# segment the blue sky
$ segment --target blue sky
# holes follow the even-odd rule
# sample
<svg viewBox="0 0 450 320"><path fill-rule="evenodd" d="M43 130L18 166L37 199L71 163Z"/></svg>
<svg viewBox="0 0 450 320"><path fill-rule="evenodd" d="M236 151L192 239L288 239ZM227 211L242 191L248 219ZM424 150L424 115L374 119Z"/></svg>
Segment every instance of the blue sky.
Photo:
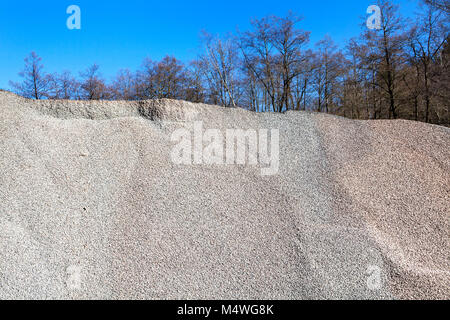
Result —
<svg viewBox="0 0 450 320"><path fill-rule="evenodd" d="M70 70L76 75L92 63L100 64L102 74L108 79L116 74L119 69L124 68L137 69L146 56L156 60L168 54L187 62L195 57L199 51L199 37L201 30L221 34L231 31L248 29L250 18L259 18L269 14L284 15L290 10L305 18L300 27L311 32L311 43L315 43L328 33L338 43L358 35L368 6L374 3L374 0L308 0L255 1L239 0L218 1L194 0L186 1L174 0L166 1L138 0L114 1L70 0L46 1L26 0L20 1L0 0L0 88L9 89L8 80L19 80L17 74L23 67L23 58L32 51L36 51L42 58L47 72ZM81 30L69 30L66 26L66 21L69 16L66 12L67 7L74 4L81 8ZM416 0L395 0L400 5L402 16L411 16L417 9Z"/></svg>

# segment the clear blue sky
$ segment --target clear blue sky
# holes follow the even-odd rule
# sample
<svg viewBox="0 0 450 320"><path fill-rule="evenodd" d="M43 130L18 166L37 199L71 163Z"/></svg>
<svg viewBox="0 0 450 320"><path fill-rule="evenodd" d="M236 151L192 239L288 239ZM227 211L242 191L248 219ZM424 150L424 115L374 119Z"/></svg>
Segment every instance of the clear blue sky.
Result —
<svg viewBox="0 0 450 320"><path fill-rule="evenodd" d="M9 89L8 80L19 80L17 74L23 67L23 59L30 51L36 51L42 58L47 72L70 70L76 75L90 64L96 63L100 65L102 74L109 80L121 68L137 69L146 56L156 60L168 54L187 62L195 57L199 50L199 36L202 29L221 34L231 31L248 29L250 18L259 18L269 14L284 15L290 10L305 18L300 27L311 32L311 42L315 43L328 33L338 44L358 34L367 8L375 0L278 0L229 0L225 1L187 0L168 0L164 1L142 0L111 1L64 0L52 1L38 0L28 1L0 0L0 88ZM81 8L81 30L68 30L66 26L67 17L66 8L73 3ZM416 0L397 0L403 16L411 16L416 10Z"/></svg>

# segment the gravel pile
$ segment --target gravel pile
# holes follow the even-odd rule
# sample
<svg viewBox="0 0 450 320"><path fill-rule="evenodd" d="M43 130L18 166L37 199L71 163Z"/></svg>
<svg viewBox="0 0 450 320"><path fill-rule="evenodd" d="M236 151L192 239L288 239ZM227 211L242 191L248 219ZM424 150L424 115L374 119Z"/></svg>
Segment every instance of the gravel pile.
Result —
<svg viewBox="0 0 450 320"><path fill-rule="evenodd" d="M450 132L448 128L406 121L354 121L333 116L303 112L289 112L285 114L257 114L238 109L228 109L179 101L109 102L31 101L6 92L0 92L0 299L419 299L450 299L450 293L450 205ZM175 144L170 137L179 128L190 130L197 121L202 121L203 129L216 129L224 133L229 129L279 129L279 169L276 175L262 175L260 166L215 164L177 165L170 158Z"/></svg>

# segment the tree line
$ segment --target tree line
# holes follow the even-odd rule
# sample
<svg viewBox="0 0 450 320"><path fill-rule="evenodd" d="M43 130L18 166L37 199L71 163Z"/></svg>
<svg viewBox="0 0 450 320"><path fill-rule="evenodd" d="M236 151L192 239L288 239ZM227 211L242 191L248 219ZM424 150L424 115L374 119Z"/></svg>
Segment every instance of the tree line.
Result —
<svg viewBox="0 0 450 320"><path fill-rule="evenodd" d="M301 18L290 12L286 17L269 16L251 21L251 30L237 32L220 37L204 32L202 36L203 52L187 65L170 55L157 62L147 57L135 73L127 69L120 70L109 83L100 74L98 65L94 64L75 77L68 71L50 74L45 73L41 58L33 51L25 60L24 70L19 74L23 79L20 83L11 82L11 86L18 94L35 99L118 100L135 100L169 98L230 107L239 107L258 112L284 112L290 110L306 110L329 113L356 119L407 119L449 126L450 74L449 0L422 0L421 9L413 22L402 17L396 4L388 0L379 0L378 5L382 9L380 30L370 30L363 27L360 36L349 40L345 47L339 48L328 35L313 46L309 45L310 32L300 29Z"/></svg>

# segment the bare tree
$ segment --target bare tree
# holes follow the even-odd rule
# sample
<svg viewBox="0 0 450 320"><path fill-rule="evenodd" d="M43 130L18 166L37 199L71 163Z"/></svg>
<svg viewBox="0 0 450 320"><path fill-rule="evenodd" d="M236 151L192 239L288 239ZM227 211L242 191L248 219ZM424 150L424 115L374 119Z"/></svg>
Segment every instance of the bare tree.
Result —
<svg viewBox="0 0 450 320"><path fill-rule="evenodd" d="M259 20L252 21L253 31L242 34L240 38L240 46L242 54L244 58L244 66L251 71L264 89L264 104L270 106L270 109L276 112L281 112L290 108L291 92L292 83L297 76L302 73L301 64L304 60L302 53L303 46L309 41L309 33L295 27L301 20L300 18L291 13L286 17L282 18L274 16L269 16Z"/></svg>
<svg viewBox="0 0 450 320"><path fill-rule="evenodd" d="M317 111L321 111L323 106L325 112L328 113L333 105L335 96L334 95L338 88L338 79L343 73L344 58L342 53L338 51L336 46L331 38L327 35L322 40L317 43L318 51L316 55L316 64L314 72L315 78L315 85L317 93Z"/></svg>
<svg viewBox="0 0 450 320"><path fill-rule="evenodd" d="M387 0L379 0L378 4L381 9L381 30L376 32L372 30L368 30L364 35L366 46L373 49L370 56L371 61L366 61L366 65L377 65L377 75L379 80L375 83L386 93L388 102L388 108L389 118L398 118L397 102L398 84L401 80L400 67L403 63L403 48L406 35L402 32L404 23L402 18L398 12L398 6Z"/></svg>
<svg viewBox="0 0 450 320"><path fill-rule="evenodd" d="M418 64L417 68L417 76L422 77L423 94L425 101L425 122L429 122L430 116L432 99L431 84L432 79L436 74L433 69L433 67L443 48L446 38L445 39L446 32L442 15L442 12L439 11L432 6L428 6L419 17L418 25L412 29L410 40L410 46L412 53L412 60Z"/></svg>
<svg viewBox="0 0 450 320"><path fill-rule="evenodd" d="M101 77L99 73L99 65L94 64L88 68L83 72L79 73L82 79L81 86L82 93L80 98L87 100L97 100L106 99L110 96L106 85L104 81Z"/></svg>
<svg viewBox="0 0 450 320"><path fill-rule="evenodd" d="M448 15L450 12L450 1L448 0L424 0L425 3L430 6L443 11L447 13Z"/></svg>
<svg viewBox="0 0 450 320"><path fill-rule="evenodd" d="M253 20L251 23L254 30L243 33L240 37L240 46L241 52L244 58L244 66L251 71L263 89L263 99L264 111L277 111L280 107L276 104L279 100L278 95L276 74L277 65L275 59L275 49L272 40L272 22L275 17L266 17L259 20Z"/></svg>
<svg viewBox="0 0 450 320"><path fill-rule="evenodd" d="M435 95L437 100L441 106L442 114L442 118L439 123L450 127L450 36L447 36L445 42L444 47L440 55L439 61L436 66L437 72L436 78L434 82L432 82L432 89Z"/></svg>
<svg viewBox="0 0 450 320"><path fill-rule="evenodd" d="M289 99L291 95L291 88L293 80L302 72L301 65L305 60L302 54L303 47L309 40L310 33L296 28L296 25L302 20L292 13L289 13L289 15L283 18L274 17L273 20L274 27L272 37L273 44L279 53L279 60L281 69L282 83L282 99L279 112L290 109L289 103Z"/></svg>
<svg viewBox="0 0 450 320"><path fill-rule="evenodd" d="M134 74L128 69L121 69L117 74L111 86L111 93L113 98L117 100L133 100L137 99L138 82L135 74Z"/></svg>
<svg viewBox="0 0 450 320"><path fill-rule="evenodd" d="M204 83L204 79L203 75L202 64L200 60L192 60L189 66L186 70L186 86L184 100L190 101L198 103L202 103L206 102L206 87Z"/></svg>
<svg viewBox="0 0 450 320"><path fill-rule="evenodd" d="M144 60L140 69L137 73L137 95L138 99L152 99L156 98L157 94L157 90L155 86L154 80L156 69L155 65L157 64L154 61L147 57Z"/></svg>
<svg viewBox="0 0 450 320"><path fill-rule="evenodd" d="M183 64L174 57L166 56L160 62L155 62L148 58L144 60L142 67L137 76L138 85L137 86L137 95L139 99L159 99L163 98L176 99L182 99L185 97L186 79L186 72Z"/></svg>
<svg viewBox="0 0 450 320"><path fill-rule="evenodd" d="M206 53L200 56L201 64L205 77L208 82L209 86L218 96L221 105L228 107L236 107L238 98L239 78L238 74L239 66L239 58L237 52L237 47L234 41L231 37L227 37L223 40L204 32L202 38Z"/></svg>
<svg viewBox="0 0 450 320"><path fill-rule="evenodd" d="M19 72L19 76L23 78L23 81L20 83L10 81L10 85L12 86L16 93L28 98L39 99L47 96L48 92L49 76L45 74L43 70L44 66L41 64L42 58L40 57L33 51L29 56L24 59L25 65L23 71Z"/></svg>
<svg viewBox="0 0 450 320"><path fill-rule="evenodd" d="M69 71L65 71L60 74L56 73L49 75L49 79L48 92L47 97L50 99L65 99L67 100L72 99L80 99L79 92L80 88L80 84L72 75Z"/></svg>
<svg viewBox="0 0 450 320"><path fill-rule="evenodd" d="M293 80L291 92L291 108L298 111L301 110L306 110L309 90L311 92L312 85L313 73L315 69L314 60L314 55L312 51L308 50L304 55L302 63L298 67L298 74Z"/></svg>
<svg viewBox="0 0 450 320"><path fill-rule="evenodd" d="M346 74L342 88L343 103L341 115L353 118L361 118L361 108L365 105L367 118L373 117L376 118L376 110L375 87L374 83L376 69L372 67L366 68L364 64L364 60L367 55L366 47L361 45L356 39L351 39L346 48Z"/></svg>
<svg viewBox="0 0 450 320"><path fill-rule="evenodd" d="M186 77L185 76L184 65L180 61L173 57L165 56L160 62L155 65L154 82L157 94L157 98L161 98L180 99L184 96L184 89Z"/></svg>

